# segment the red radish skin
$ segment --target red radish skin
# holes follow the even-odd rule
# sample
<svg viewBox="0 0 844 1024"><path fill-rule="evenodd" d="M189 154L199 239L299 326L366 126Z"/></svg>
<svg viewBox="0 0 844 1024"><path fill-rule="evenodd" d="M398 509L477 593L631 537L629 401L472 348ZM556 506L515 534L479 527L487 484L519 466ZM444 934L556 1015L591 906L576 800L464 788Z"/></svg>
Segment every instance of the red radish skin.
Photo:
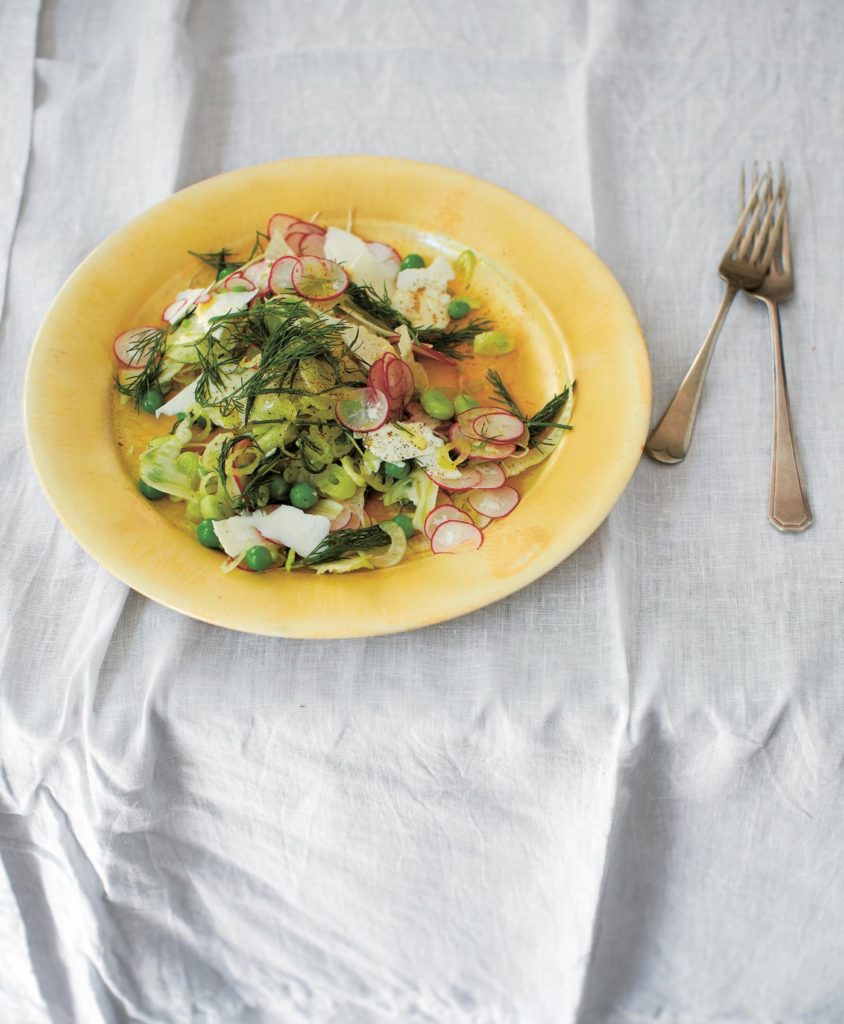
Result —
<svg viewBox="0 0 844 1024"><path fill-rule="evenodd" d="M299 265L299 259L294 256L284 256L276 260L272 265L268 281L271 291L277 294L284 291L293 289L292 279L294 268Z"/></svg>
<svg viewBox="0 0 844 1024"><path fill-rule="evenodd" d="M431 547L434 554L445 553L460 554L477 550L482 546L484 538L480 529L475 525L453 520L449 520L440 524L434 531L431 538Z"/></svg>
<svg viewBox="0 0 844 1024"><path fill-rule="evenodd" d="M409 365L392 352L387 352L377 359L370 368L368 376L368 384L384 393L387 397L392 418L400 415L413 394L414 388L413 374Z"/></svg>
<svg viewBox="0 0 844 1024"><path fill-rule="evenodd" d="M132 345L143 335L151 331L159 331L159 327L147 326L127 330L117 335L113 341L113 351L116 358L123 368L140 370L146 367L147 358L140 358L132 352Z"/></svg>
<svg viewBox="0 0 844 1024"><path fill-rule="evenodd" d="M270 217L267 226L267 234L271 237L278 234L285 235L292 225L300 222L298 218L292 215L281 213L276 213Z"/></svg>
<svg viewBox="0 0 844 1024"><path fill-rule="evenodd" d="M268 285L269 277L273 263L269 260L262 260L243 269L242 274L254 287L262 291L266 289Z"/></svg>
<svg viewBox="0 0 844 1024"><path fill-rule="evenodd" d="M507 484L498 488L485 490L477 489L470 492L467 496L470 505L479 514L494 519L503 518L511 513L519 503L520 499L519 491Z"/></svg>
<svg viewBox="0 0 844 1024"><path fill-rule="evenodd" d="M469 468L461 467L460 473L460 477L450 478L442 478L431 472L426 472L427 476L442 489L452 493L458 493L471 490L476 489L481 481L481 474L470 467Z"/></svg>
<svg viewBox="0 0 844 1024"><path fill-rule="evenodd" d="M162 312L161 317L162 321L172 324L180 316L186 311L188 303L186 298L176 300L168 305Z"/></svg>
<svg viewBox="0 0 844 1024"><path fill-rule="evenodd" d="M435 507L426 518L424 525L424 534L430 540L436 528L446 521L452 520L472 524L471 517L463 511L450 504L443 504Z"/></svg>
<svg viewBox="0 0 844 1024"><path fill-rule="evenodd" d="M511 443L507 444L496 444L467 437L458 424L456 423L450 427L448 435L451 446L462 456L469 459L487 460L495 460L509 457L515 450L515 445Z"/></svg>
<svg viewBox="0 0 844 1024"><path fill-rule="evenodd" d="M295 233L316 234L325 235L327 230L312 222L296 219L286 230L287 234Z"/></svg>
<svg viewBox="0 0 844 1024"><path fill-rule="evenodd" d="M481 474L481 482L476 489L495 489L504 485L506 481L506 475L503 469L498 463L492 462L481 462L475 464L472 468Z"/></svg>
<svg viewBox="0 0 844 1024"><path fill-rule="evenodd" d="M232 290L239 287L248 290L254 290L256 286L242 271L237 271L230 275L222 282L224 290Z"/></svg>
<svg viewBox="0 0 844 1024"><path fill-rule="evenodd" d="M386 423L389 415L389 405L386 395L378 389L367 387L353 390L349 396L338 401L335 406L335 417L342 426L357 433L367 433L377 430Z"/></svg>
<svg viewBox="0 0 844 1024"><path fill-rule="evenodd" d="M522 435L524 431L524 422L518 417L510 413L487 413L476 417L472 422L472 431L464 431L470 436L476 436L488 442L496 444L506 444L516 442Z"/></svg>
<svg viewBox="0 0 844 1024"><path fill-rule="evenodd" d="M299 254L302 256L308 256L324 258L325 254L324 241L324 235L312 233L307 235L300 236L301 240L298 247Z"/></svg>
<svg viewBox="0 0 844 1024"><path fill-rule="evenodd" d="M299 246L302 240L307 237L304 233L288 233L285 237L285 241L288 246L297 256L301 255Z"/></svg>
<svg viewBox="0 0 844 1024"><path fill-rule="evenodd" d="M291 276L293 288L302 297L315 301L325 301L337 298L349 288L349 277L345 270L338 264L333 261L312 256L302 256L293 268Z"/></svg>
<svg viewBox="0 0 844 1024"><path fill-rule="evenodd" d="M456 420L463 434L470 438L484 442L497 443L497 431L493 428L497 421L495 418L501 416L515 421L519 426L518 434L506 442L501 439L499 443L509 443L518 439L524 431L524 423L506 410L499 407L481 406L466 410L457 415ZM488 424L486 433L475 427L477 421L482 428ZM511 433L515 432L515 425L509 422L509 429Z"/></svg>
<svg viewBox="0 0 844 1024"><path fill-rule="evenodd" d="M419 356L445 365L454 366L460 366L460 361L456 359L422 344L413 343L411 347L413 352Z"/></svg>

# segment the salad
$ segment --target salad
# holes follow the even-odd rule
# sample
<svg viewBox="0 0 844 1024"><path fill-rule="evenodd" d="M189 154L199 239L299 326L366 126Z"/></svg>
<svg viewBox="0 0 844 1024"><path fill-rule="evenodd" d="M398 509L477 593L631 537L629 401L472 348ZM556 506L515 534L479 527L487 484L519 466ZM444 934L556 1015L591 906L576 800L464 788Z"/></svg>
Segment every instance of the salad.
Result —
<svg viewBox="0 0 844 1024"><path fill-rule="evenodd" d="M440 254L428 263L417 253L402 255L389 245L361 238L351 231L279 213L272 216L247 257L236 260L231 252L193 253L214 275L210 283L180 291L162 312L162 324L123 331L112 343L118 367L114 383L124 402L162 422L162 433L151 440L138 459L139 489L147 499L183 502L186 520L201 545L223 552L221 568L261 572L278 567L336 573L393 566L413 552L458 553L479 549L487 526L515 510L521 495L509 481L548 456L570 425L573 383L532 414L519 407L499 373L488 368L485 394L469 393L461 373L465 356L492 360L513 350L516 342L484 317L471 286L477 257L467 249L452 262ZM432 386L427 371L450 376L455 386Z"/></svg>

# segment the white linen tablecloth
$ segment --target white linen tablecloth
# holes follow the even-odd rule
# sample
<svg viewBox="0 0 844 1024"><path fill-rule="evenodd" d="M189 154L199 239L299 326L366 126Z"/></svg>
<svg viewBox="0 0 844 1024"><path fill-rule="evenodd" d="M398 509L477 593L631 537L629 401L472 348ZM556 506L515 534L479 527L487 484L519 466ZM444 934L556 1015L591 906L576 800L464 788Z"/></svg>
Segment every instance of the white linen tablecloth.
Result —
<svg viewBox="0 0 844 1024"><path fill-rule="evenodd" d="M844 248L844 7L828 2L404 2L172 0L5 0L0 6L0 288L5 294L0 342L0 539L0 1022L136 1022L587 1024L594 1022L838 1022L844 1019L844 496L842 252ZM344 642L298 642L241 635L195 622L137 596L92 562L58 524L36 484L23 444L20 399L29 347L50 300L81 258L130 217L182 187L221 171L286 156L345 152L385 153L447 164L498 182L545 208L592 243L628 291L651 346L656 409L664 407L704 334L722 293L715 268L735 215L739 163L756 158L787 162L799 291L783 315L792 406L816 524L802 536L781 536L766 523L772 386L764 309L739 297L713 363L690 458L676 469L643 462L610 519L570 560L524 591L468 617L406 635Z"/></svg>

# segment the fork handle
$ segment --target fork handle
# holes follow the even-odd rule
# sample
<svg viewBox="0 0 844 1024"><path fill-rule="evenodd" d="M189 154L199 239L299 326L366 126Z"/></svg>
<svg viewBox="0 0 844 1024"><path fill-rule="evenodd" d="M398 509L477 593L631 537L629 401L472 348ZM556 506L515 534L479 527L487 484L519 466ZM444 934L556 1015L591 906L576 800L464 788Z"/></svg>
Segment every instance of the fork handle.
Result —
<svg viewBox="0 0 844 1024"><path fill-rule="evenodd" d="M723 324L737 291L734 286L728 285L717 313L702 345L672 400L648 438L645 451L652 459L668 464L677 464L685 458L691 443L698 407L708 366Z"/></svg>
<svg viewBox="0 0 844 1024"><path fill-rule="evenodd" d="M768 307L773 355L774 379L774 419L772 447L771 480L769 502L769 520L776 528L785 532L800 532L810 526L813 520L802 482L792 427L784 362L779 306L777 302L766 299L764 304Z"/></svg>

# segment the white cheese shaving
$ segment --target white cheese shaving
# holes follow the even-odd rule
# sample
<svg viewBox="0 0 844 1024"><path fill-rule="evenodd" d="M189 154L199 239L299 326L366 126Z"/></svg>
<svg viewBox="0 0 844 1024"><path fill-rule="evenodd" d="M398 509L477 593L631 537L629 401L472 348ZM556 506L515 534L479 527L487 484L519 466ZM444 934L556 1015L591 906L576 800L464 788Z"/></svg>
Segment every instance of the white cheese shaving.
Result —
<svg viewBox="0 0 844 1024"><path fill-rule="evenodd" d="M262 543L262 538L252 521L252 516L235 516L227 519L214 522L214 531L225 553L230 557L236 557L242 554L251 547Z"/></svg>
<svg viewBox="0 0 844 1024"><path fill-rule="evenodd" d="M386 288L388 295L392 292L395 283L398 267L394 259L384 258L369 248L364 240L350 232L334 227L329 227L326 234L324 250L326 257L342 265L354 283L360 285L369 284L380 296Z"/></svg>
<svg viewBox="0 0 844 1024"><path fill-rule="evenodd" d="M268 540L292 549L301 557L309 556L329 532L330 522L324 515L310 515L292 506L280 506L269 513L260 510L250 514L243 514L214 522L214 531L225 553L231 557L237 557L253 546L264 544Z"/></svg>
<svg viewBox="0 0 844 1024"><path fill-rule="evenodd" d="M423 424L408 422L399 424L388 423L376 430L360 436L369 456L385 462L398 463L414 459L424 468L436 471L438 475L447 478L460 476L459 469L454 468L443 440L435 434L432 428Z"/></svg>
<svg viewBox="0 0 844 1024"><path fill-rule="evenodd" d="M302 557L308 557L328 534L330 525L329 519L322 515L316 514L310 515L292 506L283 505L269 513L259 511L253 514L252 521L263 536L293 550Z"/></svg>

